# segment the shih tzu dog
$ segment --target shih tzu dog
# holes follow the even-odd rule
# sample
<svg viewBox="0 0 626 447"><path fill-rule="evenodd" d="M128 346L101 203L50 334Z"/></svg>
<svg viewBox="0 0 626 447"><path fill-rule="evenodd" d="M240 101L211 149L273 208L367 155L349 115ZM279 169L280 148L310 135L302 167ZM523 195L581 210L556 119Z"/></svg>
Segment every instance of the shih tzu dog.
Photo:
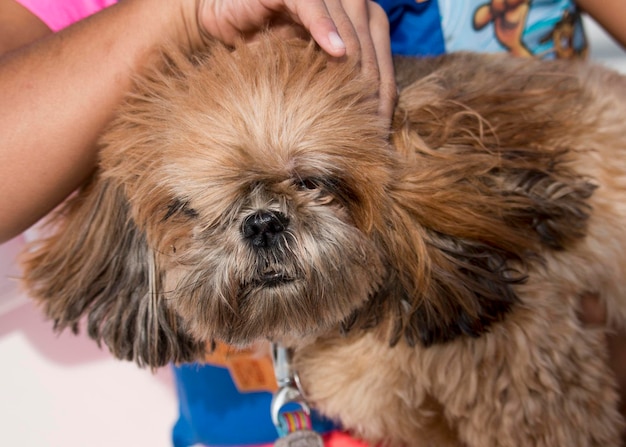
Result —
<svg viewBox="0 0 626 447"><path fill-rule="evenodd" d="M106 344L115 356L153 367L201 358L216 340L239 346L266 339L290 346L308 403L373 446L619 446L622 427L615 378L607 365L605 328L583 326L578 317L581 293L597 294L608 308L608 327L624 327L626 310L626 78L592 65L514 59L491 55L458 54L435 59L398 59L396 67L400 94L391 129L378 117L375 87L363 79L355 63L334 64L311 43L280 40L269 35L256 44L229 49L216 44L201 55L167 51L155 66L142 74L103 139L100 166L92 178L53 218L50 236L36 243L24 257L24 282L59 330L85 323L90 337Z"/></svg>

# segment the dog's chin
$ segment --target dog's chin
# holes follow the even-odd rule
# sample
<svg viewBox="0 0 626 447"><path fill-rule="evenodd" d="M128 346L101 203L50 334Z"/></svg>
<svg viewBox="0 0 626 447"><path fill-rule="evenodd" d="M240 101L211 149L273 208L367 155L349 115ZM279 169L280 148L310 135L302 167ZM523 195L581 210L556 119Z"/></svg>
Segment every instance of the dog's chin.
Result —
<svg viewBox="0 0 626 447"><path fill-rule="evenodd" d="M232 318L230 324L217 326L211 331L213 336L231 344L246 345L260 339L276 341L295 338L310 339L335 328L356 309L363 305L370 295L372 290L379 286L374 281L354 287L352 293L344 290L322 294L319 288L312 288L302 279L276 273L272 275L265 275L252 283L242 287L239 302L239 316Z"/></svg>
<svg viewBox="0 0 626 447"><path fill-rule="evenodd" d="M220 341L239 346L244 346L260 340L310 339L335 328L361 306L379 289L384 277L384 270L380 254L373 250L369 250L366 262L346 259L345 265L323 270L275 267L243 277L232 271L215 275L202 281L190 281L190 275L184 275L176 290L181 293L175 293L168 302L179 316L194 339L205 341Z"/></svg>

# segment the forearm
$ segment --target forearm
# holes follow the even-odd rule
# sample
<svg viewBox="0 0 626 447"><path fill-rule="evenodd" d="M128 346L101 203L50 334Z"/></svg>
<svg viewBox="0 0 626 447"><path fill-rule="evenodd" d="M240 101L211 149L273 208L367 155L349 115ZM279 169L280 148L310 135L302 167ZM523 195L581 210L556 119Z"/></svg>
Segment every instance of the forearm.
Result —
<svg viewBox="0 0 626 447"><path fill-rule="evenodd" d="M126 0L55 35L40 41L0 61L0 84L2 88L0 112L0 214L4 221L0 227L0 242L19 233L44 215L77 187L92 171L97 157L95 143L99 134L111 117L116 106L129 86L132 72L142 63L151 49L170 35L182 40L181 31L167 18L182 13L171 0Z"/></svg>
<svg viewBox="0 0 626 447"><path fill-rule="evenodd" d="M576 0L576 2L581 9L589 15L603 27L622 47L626 48L626 25L624 21L626 18L626 1L622 0Z"/></svg>

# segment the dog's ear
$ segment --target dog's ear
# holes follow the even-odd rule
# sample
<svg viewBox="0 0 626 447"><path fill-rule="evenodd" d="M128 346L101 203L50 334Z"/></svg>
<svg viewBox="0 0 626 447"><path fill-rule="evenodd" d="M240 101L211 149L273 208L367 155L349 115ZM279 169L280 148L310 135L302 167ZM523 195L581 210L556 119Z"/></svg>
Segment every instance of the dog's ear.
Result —
<svg viewBox="0 0 626 447"><path fill-rule="evenodd" d="M391 303L395 324L392 328L391 343L395 345L402 335L410 345L420 343L425 346L450 341L460 336L478 337L487 331L492 324L503 319L518 301L513 286L526 280L526 267L523 260L516 253L478 241L458 239L445 235L427 232L418 235L413 232L413 236L421 238L420 251L416 255L413 241L402 242L403 247L396 246L396 250L409 250L414 251L396 265L394 288L390 291L395 298Z"/></svg>
<svg viewBox="0 0 626 447"><path fill-rule="evenodd" d="M388 275L382 288L343 325L346 330L352 327L366 328L374 326L386 320L385 315L392 319L388 327L391 346L403 339L410 345L421 344L425 346L450 341L462 335L477 337L487 331L491 324L503 318L517 301L513 286L526 280L526 265L520 254L525 249L513 250L502 248L512 241L504 241L500 246L478 239L443 234L423 226L409 208L397 201L395 207L387 211L390 218L379 242L388 254Z"/></svg>
<svg viewBox="0 0 626 447"><path fill-rule="evenodd" d="M526 170L478 174L482 179L452 178L448 176L449 164L441 170L427 163L414 172L423 170L424 176L408 174L392 193L395 208L386 231L391 271L390 290L382 291L383 308L395 315L396 326L391 341L396 343L402 334L410 344L420 342L425 345L448 341L462 335L479 336L489 329L491 324L502 319L518 301L514 285L525 282L529 265L540 268L544 250L563 250L584 236L589 209L586 199L592 194L595 186L581 179L565 183L556 176ZM505 175L508 186L498 179L499 175ZM459 166L472 162L459 160ZM438 174L445 175L446 179L438 178Z"/></svg>
<svg viewBox="0 0 626 447"><path fill-rule="evenodd" d="M500 91L483 80L463 91L454 91L454 87L441 88L438 77L434 77L414 86L401 95L394 125L393 143L402 159L396 182L391 191L393 206L385 239L390 255L392 290L380 291L385 295L372 305L392 312L397 322L392 341L403 335L411 343L421 342L426 345L450 340L461 335L478 336L507 314L518 301L515 285L525 280L529 264L539 268L545 250L565 250L585 236L590 208L587 200L596 187L573 170L571 160L575 155L564 142L571 141L580 130L572 127L567 112L550 105L550 95L506 86ZM563 101L575 103L576 90L561 91Z"/></svg>
<svg viewBox="0 0 626 447"><path fill-rule="evenodd" d="M147 246L144 234L136 226L129 212L129 206L122 188L96 175L79 193L62 207L50 223L53 227L51 236L39 242L35 242L23 256L24 284L31 295L40 302L46 314L53 320L57 331L68 327L77 332L82 319L86 316L87 330L90 337L106 344L116 357L137 362L141 366L157 367L172 362L192 361L202 355L203 345L188 337L175 314L165 304L166 298L162 289L163 273L159 268L155 253Z"/></svg>

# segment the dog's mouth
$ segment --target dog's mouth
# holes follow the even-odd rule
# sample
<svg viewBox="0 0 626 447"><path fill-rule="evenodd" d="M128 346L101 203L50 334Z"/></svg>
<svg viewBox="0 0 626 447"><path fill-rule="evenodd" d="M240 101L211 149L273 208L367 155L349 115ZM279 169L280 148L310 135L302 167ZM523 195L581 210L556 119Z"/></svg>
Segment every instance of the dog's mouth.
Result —
<svg viewBox="0 0 626 447"><path fill-rule="evenodd" d="M256 287L262 287L266 288L275 287L293 282L295 281L295 278L292 276L280 271L271 270L262 273L256 278L252 281L252 285Z"/></svg>

